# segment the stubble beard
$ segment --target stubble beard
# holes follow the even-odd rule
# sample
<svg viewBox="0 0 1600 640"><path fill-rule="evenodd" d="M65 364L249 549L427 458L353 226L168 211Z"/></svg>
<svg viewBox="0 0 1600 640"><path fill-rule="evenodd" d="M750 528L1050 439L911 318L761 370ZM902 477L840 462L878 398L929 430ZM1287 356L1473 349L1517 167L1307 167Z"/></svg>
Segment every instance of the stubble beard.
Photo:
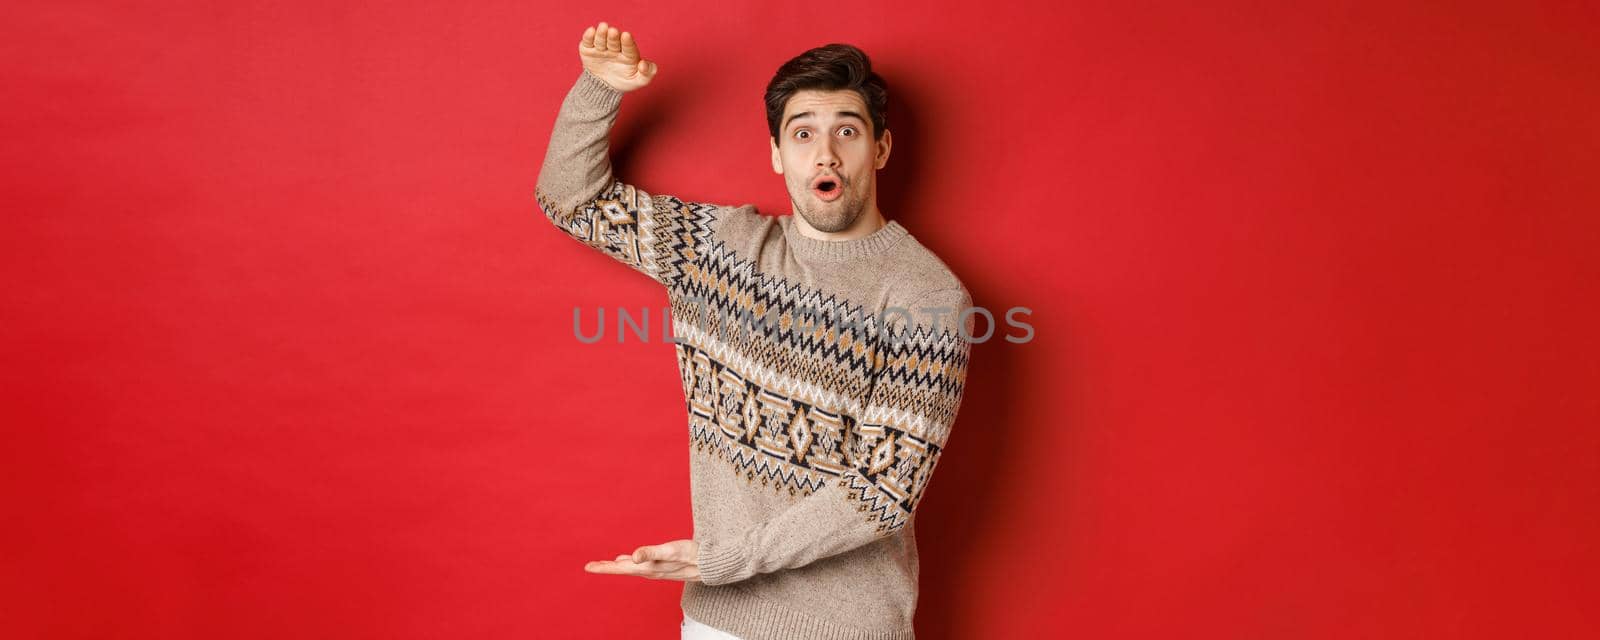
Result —
<svg viewBox="0 0 1600 640"><path fill-rule="evenodd" d="M831 202L825 202L817 199L807 186L802 188L802 197L796 199L796 213L802 216L811 227L819 231L830 233L838 232L850 228L863 213L865 206L865 197L852 190L848 190L837 199Z"/></svg>

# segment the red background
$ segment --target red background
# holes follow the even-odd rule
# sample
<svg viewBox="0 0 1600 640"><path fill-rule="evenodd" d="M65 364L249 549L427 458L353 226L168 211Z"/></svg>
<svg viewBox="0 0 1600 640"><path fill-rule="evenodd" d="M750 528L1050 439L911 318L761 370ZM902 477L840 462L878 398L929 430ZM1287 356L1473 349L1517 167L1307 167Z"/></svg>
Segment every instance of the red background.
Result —
<svg viewBox="0 0 1600 640"><path fill-rule="evenodd" d="M583 573L582 564L690 534L684 413L670 344L581 344L571 335L572 308L664 306L655 284L556 232L536 208L532 190L558 104L580 72L575 47L583 27L603 19L633 31L661 76L625 101L612 150L621 176L649 191L788 213L787 194L770 170L760 91L783 59L834 40L863 46L892 86L895 147L879 203L961 274L981 306L1032 308L1033 342L978 344L962 414L918 520L924 571L918 637L1498 638L1595 636L1600 492L1597 311L1600 114L1596 11L1592 3L1176 3L780 4L747 7L639 2L576 10L581 3L152 3L148 6L27 2L3 27L4 237L0 622L9 637L677 638L679 583Z"/></svg>

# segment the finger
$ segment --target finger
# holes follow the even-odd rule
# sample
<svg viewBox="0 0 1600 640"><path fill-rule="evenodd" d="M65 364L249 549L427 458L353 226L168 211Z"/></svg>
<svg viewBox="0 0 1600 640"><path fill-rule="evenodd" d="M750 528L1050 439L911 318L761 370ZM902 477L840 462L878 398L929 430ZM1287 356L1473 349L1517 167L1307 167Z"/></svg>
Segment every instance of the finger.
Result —
<svg viewBox="0 0 1600 640"><path fill-rule="evenodd" d="M608 50L616 52L620 52L621 48L620 31L614 27L609 27L608 30L606 44Z"/></svg>
<svg viewBox="0 0 1600 640"><path fill-rule="evenodd" d="M641 546L632 555L632 562L641 563L654 559L654 552L650 546Z"/></svg>
<svg viewBox="0 0 1600 640"><path fill-rule="evenodd" d="M641 60L639 64L639 71L647 77L653 77L656 73L656 64L652 61L647 61Z"/></svg>
<svg viewBox="0 0 1600 640"><path fill-rule="evenodd" d="M585 570L592 573L619 575L639 575L640 569L638 566L627 562L605 561L596 561L585 564Z"/></svg>
<svg viewBox="0 0 1600 640"><path fill-rule="evenodd" d="M636 44L630 32L622 32L620 40L621 50L625 57L632 59L638 58L639 52Z"/></svg>
<svg viewBox="0 0 1600 640"><path fill-rule="evenodd" d="M591 26L584 31L580 41L580 45L587 48L593 48L594 46L595 27Z"/></svg>

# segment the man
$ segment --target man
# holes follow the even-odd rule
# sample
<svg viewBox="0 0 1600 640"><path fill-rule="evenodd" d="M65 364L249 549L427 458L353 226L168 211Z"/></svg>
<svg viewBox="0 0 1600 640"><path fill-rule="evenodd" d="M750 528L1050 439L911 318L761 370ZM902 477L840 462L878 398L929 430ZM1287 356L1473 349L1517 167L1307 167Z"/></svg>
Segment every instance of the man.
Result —
<svg viewBox="0 0 1600 640"><path fill-rule="evenodd" d="M918 584L914 516L961 404L971 337L970 293L948 267L895 221L886 221L876 203L876 171L887 163L892 139L885 125L886 89L861 50L841 43L812 49L782 65L766 90L772 169L783 177L796 215L765 217L752 205L724 206L647 193L613 176L607 138L624 94L648 85L658 74L657 64L642 58L631 34L603 23L584 31L579 48L583 70L561 105L535 192L539 204L554 226L662 284L668 293L688 415L694 538L642 546L632 553L586 565L586 571L683 581L683 637L765 639L911 639Z"/></svg>

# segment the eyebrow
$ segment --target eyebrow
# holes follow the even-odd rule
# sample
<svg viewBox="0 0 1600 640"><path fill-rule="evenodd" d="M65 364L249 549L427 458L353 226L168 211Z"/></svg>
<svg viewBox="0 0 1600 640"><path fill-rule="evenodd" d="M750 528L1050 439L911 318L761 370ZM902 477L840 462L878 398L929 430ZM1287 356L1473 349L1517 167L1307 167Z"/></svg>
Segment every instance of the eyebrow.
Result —
<svg viewBox="0 0 1600 640"><path fill-rule="evenodd" d="M813 116L817 114L810 111L806 111L793 114L785 121L784 126L785 131L793 121L800 118ZM835 113L842 118L852 117L864 124L867 120L860 114L853 111L839 111Z"/></svg>

